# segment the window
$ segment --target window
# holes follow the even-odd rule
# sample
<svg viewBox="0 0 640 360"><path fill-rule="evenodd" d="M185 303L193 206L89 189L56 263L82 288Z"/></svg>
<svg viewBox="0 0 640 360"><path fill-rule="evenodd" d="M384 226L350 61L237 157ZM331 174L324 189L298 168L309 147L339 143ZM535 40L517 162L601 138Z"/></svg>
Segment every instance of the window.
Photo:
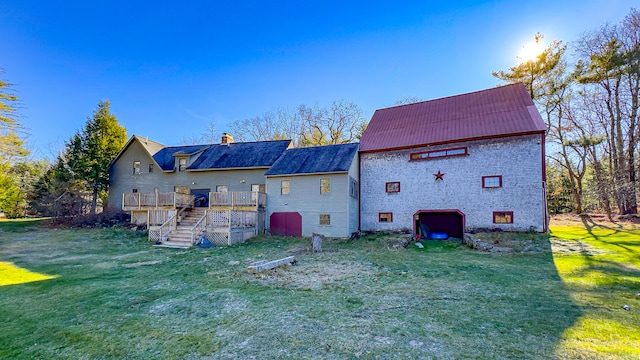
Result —
<svg viewBox="0 0 640 360"><path fill-rule="evenodd" d="M136 175L140 174L140 161L134 161L133 164L133 174Z"/></svg>
<svg viewBox="0 0 640 360"><path fill-rule="evenodd" d="M289 195L290 193L290 181L288 180L282 180L281 183L281 195Z"/></svg>
<svg viewBox="0 0 640 360"><path fill-rule="evenodd" d="M329 194L330 192L330 179L328 178L321 178L320 181L320 193L323 194Z"/></svg>
<svg viewBox="0 0 640 360"><path fill-rule="evenodd" d="M266 184L252 184L251 186L251 190L252 192L256 192L265 193L266 192L265 185Z"/></svg>
<svg viewBox="0 0 640 360"><path fill-rule="evenodd" d="M379 222L393 222L393 214L390 212L383 212L379 213Z"/></svg>
<svg viewBox="0 0 640 360"><path fill-rule="evenodd" d="M358 198L358 182L354 179L351 176L350 179L350 196L356 199Z"/></svg>
<svg viewBox="0 0 640 360"><path fill-rule="evenodd" d="M132 193L138 193L138 189L134 189L136 188L132 189Z"/></svg>
<svg viewBox="0 0 640 360"><path fill-rule="evenodd" d="M180 194L189 194L189 188L186 186L174 186L174 192Z"/></svg>
<svg viewBox="0 0 640 360"><path fill-rule="evenodd" d="M185 158L179 158L178 163L179 161L179 164L178 171L183 172L186 170L187 164L187 159Z"/></svg>
<svg viewBox="0 0 640 360"><path fill-rule="evenodd" d="M513 222L513 212L511 211L503 211L499 212L493 212L493 223L498 224L512 224Z"/></svg>
<svg viewBox="0 0 640 360"><path fill-rule="evenodd" d="M399 193L400 191L400 182L387 182L386 185L386 192L389 193Z"/></svg>
<svg viewBox="0 0 640 360"><path fill-rule="evenodd" d="M330 225L330 214L320 214L319 217L319 225Z"/></svg>
<svg viewBox="0 0 640 360"><path fill-rule="evenodd" d="M216 192L228 192L229 190L228 185L217 185L216 188Z"/></svg>
<svg viewBox="0 0 640 360"><path fill-rule="evenodd" d="M154 164L149 164L148 168L148 172L151 173L153 173L154 169Z"/></svg>
<svg viewBox="0 0 640 360"><path fill-rule="evenodd" d="M410 161L421 160L427 160L431 159L447 157L456 156L461 156L468 155L468 147L458 147L460 148L455 148L435 150L427 151L412 153L410 155Z"/></svg>
<svg viewBox="0 0 640 360"><path fill-rule="evenodd" d="M495 175L493 176L483 176L482 179L482 187L485 188L501 188L502 186L502 176L500 175Z"/></svg>

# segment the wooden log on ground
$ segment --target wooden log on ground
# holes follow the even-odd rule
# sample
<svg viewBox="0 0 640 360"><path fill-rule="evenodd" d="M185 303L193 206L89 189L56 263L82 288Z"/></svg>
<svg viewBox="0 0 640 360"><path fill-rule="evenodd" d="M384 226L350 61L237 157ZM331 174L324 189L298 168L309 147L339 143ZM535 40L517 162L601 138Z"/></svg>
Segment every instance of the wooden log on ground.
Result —
<svg viewBox="0 0 640 360"><path fill-rule="evenodd" d="M248 271L254 273L262 272L262 271L270 269L284 265L289 265L295 261L295 256L290 256L285 258L277 260L269 261L265 260L261 260L253 263L248 266Z"/></svg>
<svg viewBox="0 0 640 360"><path fill-rule="evenodd" d="M315 252L321 252L322 250L322 240L323 240L325 236L321 234L313 233L312 236L312 251Z"/></svg>

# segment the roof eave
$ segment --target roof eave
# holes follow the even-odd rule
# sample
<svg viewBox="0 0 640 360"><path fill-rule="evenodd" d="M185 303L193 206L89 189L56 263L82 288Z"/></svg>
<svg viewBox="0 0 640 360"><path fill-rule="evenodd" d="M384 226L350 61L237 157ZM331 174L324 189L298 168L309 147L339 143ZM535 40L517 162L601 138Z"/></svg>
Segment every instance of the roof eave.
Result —
<svg viewBox="0 0 640 360"><path fill-rule="evenodd" d="M134 134L131 137L125 144L123 147L116 156L109 164L109 169L112 169L111 168L115 162L119 159L126 150L133 142L134 139L139 142L144 150L158 168L162 169L162 168L159 163L155 160L153 156L149 151L146 146L141 143L140 137Z"/></svg>
<svg viewBox="0 0 640 360"><path fill-rule="evenodd" d="M250 170L267 169L271 167L269 166L256 166L254 167L240 167L220 168L215 168L195 169L186 169L187 172L197 172L212 171L216 171L237 170Z"/></svg>
<svg viewBox="0 0 640 360"><path fill-rule="evenodd" d="M323 175L342 174L347 174L349 173L348 169L347 171L337 171L323 172L303 173L299 173L279 174L273 174L269 175L265 174L265 177L282 177L303 176Z"/></svg>

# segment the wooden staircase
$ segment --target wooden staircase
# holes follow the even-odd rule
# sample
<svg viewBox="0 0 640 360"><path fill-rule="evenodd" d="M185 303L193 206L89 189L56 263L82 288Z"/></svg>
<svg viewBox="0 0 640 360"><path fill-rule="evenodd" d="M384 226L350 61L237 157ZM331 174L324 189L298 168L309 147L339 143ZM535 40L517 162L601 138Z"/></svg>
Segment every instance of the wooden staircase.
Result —
<svg viewBox="0 0 640 360"><path fill-rule="evenodd" d="M155 245L160 247L183 248L190 248L193 244L192 239L196 240L194 235L193 235L191 230L196 223L205 215L206 209L204 208L193 208L189 210L185 210L182 214L182 218L178 219L178 223L175 230L172 230L169 234L167 240Z"/></svg>

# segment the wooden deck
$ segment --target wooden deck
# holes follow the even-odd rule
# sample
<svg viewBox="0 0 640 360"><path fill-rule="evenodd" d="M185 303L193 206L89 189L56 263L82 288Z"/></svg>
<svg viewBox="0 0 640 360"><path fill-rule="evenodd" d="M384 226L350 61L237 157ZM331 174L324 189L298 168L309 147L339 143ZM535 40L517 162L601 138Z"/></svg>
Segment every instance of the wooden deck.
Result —
<svg viewBox="0 0 640 360"><path fill-rule="evenodd" d="M123 194L122 209L126 211L143 210L169 210L194 207L194 195L171 192L165 193L157 193L127 193ZM242 192L210 192L208 202L207 208L213 210L230 210L257 211L265 209L266 205L266 194L254 191L244 191Z"/></svg>
<svg viewBox="0 0 640 360"><path fill-rule="evenodd" d="M193 205L194 199L194 195L175 193L176 192L161 193L157 192L145 193L123 193L122 208L125 211L140 210L148 210L163 209L168 210L194 206Z"/></svg>
<svg viewBox="0 0 640 360"><path fill-rule="evenodd" d="M212 210L232 210L255 211L266 208L266 194L264 193L253 191L245 191L241 192L209 192L209 204L208 208Z"/></svg>
<svg viewBox="0 0 640 360"><path fill-rule="evenodd" d="M264 220L258 216L258 212L254 211L228 210L211 210L198 208L191 210L185 210L175 214L161 225L149 227L149 240L159 246L187 248L195 244L198 239L205 238L215 245L230 245L241 242L258 234L263 227L258 221Z"/></svg>

